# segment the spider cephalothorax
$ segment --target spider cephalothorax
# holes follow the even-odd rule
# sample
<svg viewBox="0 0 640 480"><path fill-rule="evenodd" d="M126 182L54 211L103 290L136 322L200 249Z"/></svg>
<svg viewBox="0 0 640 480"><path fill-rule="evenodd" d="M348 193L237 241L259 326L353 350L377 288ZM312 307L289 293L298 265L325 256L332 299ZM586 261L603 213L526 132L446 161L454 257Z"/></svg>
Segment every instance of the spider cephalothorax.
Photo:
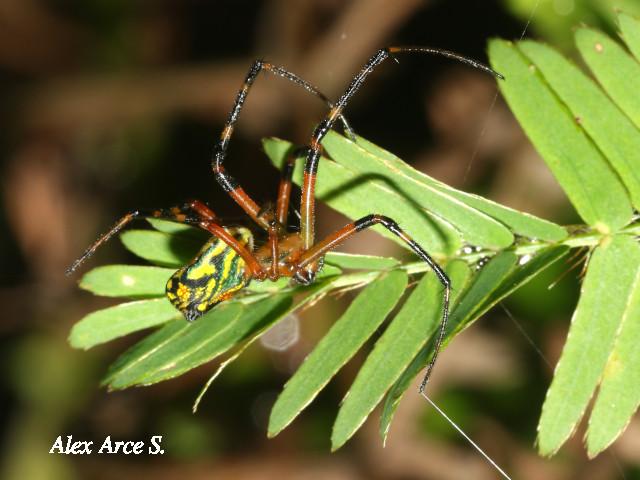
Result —
<svg viewBox="0 0 640 480"><path fill-rule="evenodd" d="M449 307L450 281L443 270L426 251L406 234L393 219L374 213L350 223L318 242L315 241L315 181L321 154L321 141L339 118L349 135L355 138L342 113L349 101L374 69L393 54L404 52L435 54L455 59L495 75L502 77L487 66L448 51L423 47L390 47L377 51L362 68L336 103L332 103L312 85L284 69L259 60L253 63L242 86L214 151L211 166L217 181L258 227L267 234L267 243L254 250L252 233L244 228L225 228L214 212L202 202L195 200L174 208L144 211L136 210L122 217L111 230L101 237L67 270L72 272L100 246L134 219L149 217L161 218L194 225L210 233L212 237L191 262L174 273L167 282L166 293L171 303L191 321L202 315L219 303L232 297L252 280L276 280L281 277L288 277L305 286L313 282L326 253L356 233L374 225L381 225L405 242L433 271L444 287L442 320L431 360L420 388L423 392L434 365L445 333ZM317 126L306 150L300 209L299 231L292 231L287 224L293 169L297 156L294 151L283 167L275 211L270 208L261 208L223 167L229 141L249 90L261 71L269 72L293 82L326 102L330 108L328 114Z"/></svg>

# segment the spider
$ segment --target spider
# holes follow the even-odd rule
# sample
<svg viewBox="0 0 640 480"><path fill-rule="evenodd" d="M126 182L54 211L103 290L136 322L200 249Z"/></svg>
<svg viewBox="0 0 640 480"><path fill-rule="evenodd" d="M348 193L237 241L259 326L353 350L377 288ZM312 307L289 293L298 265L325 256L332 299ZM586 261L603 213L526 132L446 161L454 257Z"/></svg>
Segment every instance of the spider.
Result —
<svg viewBox="0 0 640 480"><path fill-rule="evenodd" d="M166 294L171 303L190 321L194 321L216 305L232 297L251 281L277 280L281 277L289 277L299 284L308 285L314 281L317 272L322 268L324 255L358 232L375 225L381 225L405 242L417 256L427 263L443 286L442 316L431 359L419 389L422 395L428 382L445 335L449 311L451 283L442 267L391 218L374 213L349 223L320 241L315 243L315 182L322 150L321 141L339 118L346 132L354 140L354 134L342 113L350 100L375 68L396 53L420 53L433 54L451 58L501 78L500 74L483 64L450 51L426 47L388 47L377 51L364 65L335 104L308 82L281 67L259 60L253 63L238 94L214 151L211 166L217 182L267 236L265 245L254 247L253 235L249 229L241 227L225 227L218 216L203 202L195 199L170 209L135 210L127 213L107 232L98 238L66 271L70 275L103 244L134 220L145 218L159 218L196 226L210 233L211 237L191 262L174 273L166 283ZM287 222L291 192L293 170L297 155L289 155L282 170L275 208L261 208L224 168L228 145L238 118L251 87L261 71L268 72L292 82L324 101L331 110L315 129L306 152L300 207L300 230L291 227Z"/></svg>

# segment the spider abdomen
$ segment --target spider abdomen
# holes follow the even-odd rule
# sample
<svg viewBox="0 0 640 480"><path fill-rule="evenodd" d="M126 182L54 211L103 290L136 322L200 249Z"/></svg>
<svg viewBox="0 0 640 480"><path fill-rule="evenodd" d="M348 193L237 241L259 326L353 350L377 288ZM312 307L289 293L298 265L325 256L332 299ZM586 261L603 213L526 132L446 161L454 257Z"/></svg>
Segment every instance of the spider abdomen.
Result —
<svg viewBox="0 0 640 480"><path fill-rule="evenodd" d="M170 278L166 285L166 294L171 303L182 312L187 320L193 321L222 301L228 299L249 283L251 277L247 274L246 263L238 253L218 238L212 237L201 249L192 262L176 271ZM230 230L233 235L245 245L252 244L251 234L247 229L241 228Z"/></svg>

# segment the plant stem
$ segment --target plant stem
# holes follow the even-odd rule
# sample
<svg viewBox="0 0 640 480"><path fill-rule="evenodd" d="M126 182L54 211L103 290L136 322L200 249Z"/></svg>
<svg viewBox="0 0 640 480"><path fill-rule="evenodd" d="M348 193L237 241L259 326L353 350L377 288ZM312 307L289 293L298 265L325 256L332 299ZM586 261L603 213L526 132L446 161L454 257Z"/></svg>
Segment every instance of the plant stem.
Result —
<svg viewBox="0 0 640 480"><path fill-rule="evenodd" d="M547 247L565 245L571 248L594 247L608 237L599 232L594 231L585 226L571 226L566 229L579 233L569 236L561 242L551 243L534 240L522 241L510 248L517 256L534 255ZM332 288L356 288L372 281L379 275L379 271L366 271L341 275L330 281ZM487 250L480 250L467 253L462 250L451 257L438 257L438 261L449 261L457 259L463 260L469 263L474 263L482 259L495 255L497 251ZM409 274L423 273L429 270L429 266L423 261L418 261L401 264L398 268L405 270ZM636 221L617 233L640 236L640 222Z"/></svg>
<svg viewBox="0 0 640 480"><path fill-rule="evenodd" d="M509 249L519 256L534 255L544 249L554 246L564 245L571 248L594 247L608 237L600 232L595 231L586 226L581 225L566 227L570 234L564 241L552 243L528 239L522 239ZM351 273L346 273L325 279L326 285L315 295L319 297L339 289L344 291L359 288L375 280L381 274L380 270L370 270ZM492 257L499 252L492 250L479 250L469 247L472 251L467 253L464 248L451 257L437 256L437 260L444 263L454 260L463 260L469 263L474 263L484 258ZM409 274L423 273L429 271L429 267L424 261L416 261L402 264L396 268L403 269ZM616 233L640 236L640 222L637 218L634 222ZM245 297L245 301L253 302L269 296L272 293L256 293ZM303 291L305 287L289 286L279 291Z"/></svg>

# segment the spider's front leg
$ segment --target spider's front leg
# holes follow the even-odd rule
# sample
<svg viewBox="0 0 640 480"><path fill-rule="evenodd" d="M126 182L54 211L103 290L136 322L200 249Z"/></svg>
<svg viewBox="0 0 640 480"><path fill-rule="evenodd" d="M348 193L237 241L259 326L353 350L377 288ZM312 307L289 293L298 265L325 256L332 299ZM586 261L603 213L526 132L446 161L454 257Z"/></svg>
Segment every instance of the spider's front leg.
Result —
<svg viewBox="0 0 640 480"><path fill-rule="evenodd" d="M430 377L444 339L449 315L449 305L451 289L451 283L443 268L416 242L405 232L401 229L395 221L383 215L372 214L362 218L343 227L302 253L294 268L300 275L306 275L309 271L308 267L318 261L329 251L337 247L347 239L357 233L365 229L379 224L383 226L402 240L431 268L444 288L443 297L443 312L438 334L436 338L433 354L424 377L421 383L419 391L423 394Z"/></svg>
<svg viewBox="0 0 640 480"><path fill-rule="evenodd" d="M248 249L223 227L219 223L219 218L206 204L197 200L192 200L182 205L166 209L141 209L130 212L121 217L110 230L103 234L93 243L85 251L66 271L67 276L71 274L83 263L94 254L96 250L127 226L131 221L147 218L158 218L196 226L205 230L217 237L239 254L247 264L250 271L256 278L261 279L265 277L265 272L255 258L252 252Z"/></svg>

